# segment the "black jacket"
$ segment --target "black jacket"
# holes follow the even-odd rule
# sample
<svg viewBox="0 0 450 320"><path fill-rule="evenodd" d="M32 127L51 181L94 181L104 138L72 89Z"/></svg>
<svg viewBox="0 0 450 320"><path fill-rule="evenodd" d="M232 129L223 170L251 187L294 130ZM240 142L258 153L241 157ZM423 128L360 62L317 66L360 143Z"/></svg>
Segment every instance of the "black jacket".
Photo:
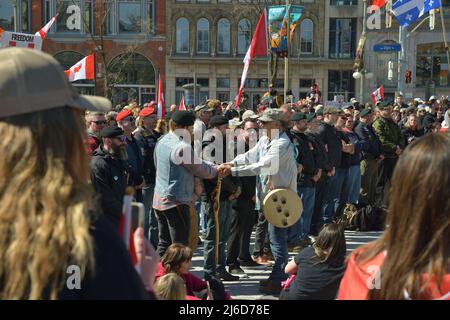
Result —
<svg viewBox="0 0 450 320"><path fill-rule="evenodd" d="M318 130L317 134L319 138L326 147L328 157L331 163L331 166L336 168L340 167L342 159L342 146L341 139L338 135L334 126L324 122L322 122Z"/></svg>
<svg viewBox="0 0 450 320"><path fill-rule="evenodd" d="M346 169L350 168L351 165L352 155L348 153L344 152L342 152L341 157L341 162L339 166L339 168L344 169ZM341 131L337 131L337 135L339 136L340 140L342 140L347 144L351 143L349 138L345 133Z"/></svg>
<svg viewBox="0 0 450 320"><path fill-rule="evenodd" d="M229 196L237 191L237 188L241 186L240 178L234 177L230 175L222 179L220 200L228 200ZM208 201L212 200L213 192L217 184L217 177L212 179L204 179L203 182L205 191L206 199L204 197L203 200ZM206 154L206 152L203 153L203 158L204 160L218 164L224 163L226 161L215 161L215 150L212 150L211 154ZM227 147L226 139L224 136L223 141L223 150L226 150L223 153L223 159L228 159L227 154L228 151L231 152ZM203 151L205 151L205 147L214 142L214 135L211 139L203 141L202 146Z"/></svg>
<svg viewBox="0 0 450 320"><path fill-rule="evenodd" d="M143 159L143 168L144 178L147 185L151 184L154 185L156 177L156 170L154 158L154 151L158 140L162 135L154 130L151 135L146 135L140 130L134 137L143 147L144 152Z"/></svg>
<svg viewBox="0 0 450 320"><path fill-rule="evenodd" d="M426 113L423 117L421 122L421 126L424 128L424 132L427 133L432 131L432 125L436 122L436 118L433 114L429 113Z"/></svg>
<svg viewBox="0 0 450 320"><path fill-rule="evenodd" d="M405 136L406 144L407 145L408 145L417 139L424 135L424 128L422 128L414 130L408 127L404 127L402 131L403 135Z"/></svg>
<svg viewBox="0 0 450 320"><path fill-rule="evenodd" d="M321 140L320 140L316 134L309 131L305 131L307 132L305 133L310 140L313 144L314 150L313 152L315 161L318 168L323 170L325 172L331 171L332 167L331 163L328 158L327 152L325 147Z"/></svg>
<svg viewBox="0 0 450 320"><path fill-rule="evenodd" d="M142 184L144 176L144 148L140 141L132 137L131 141L127 139L127 152L128 156L127 165L127 169L130 174L130 178L128 182L128 185L133 187Z"/></svg>
<svg viewBox="0 0 450 320"><path fill-rule="evenodd" d="M241 194L238 199L252 200L256 193L256 176L246 176L244 177L239 177L240 182L242 190ZM245 148L245 152L249 151L249 147L246 143Z"/></svg>
<svg viewBox="0 0 450 320"><path fill-rule="evenodd" d="M354 131L363 143L363 152L362 159L375 159L379 157L382 153L382 148L380 140L371 126L360 122L356 127Z"/></svg>
<svg viewBox="0 0 450 320"><path fill-rule="evenodd" d="M292 129L287 133L292 142L296 147L298 151L298 155L297 162L303 166L302 172L298 176L298 187L314 187L315 183L311 178L318 173L318 168L314 156L314 148L313 144L308 136L301 132Z"/></svg>
<svg viewBox="0 0 450 320"><path fill-rule="evenodd" d="M71 290L65 285L58 296L58 299L65 300L142 300L155 299L154 295L146 292L141 279L132 264L129 253L120 237L114 230L112 225L103 216L93 219L90 232L92 236L94 244L95 268L95 273L90 270L86 270L86 275L81 282L80 289L75 289ZM71 274L65 276L69 278Z"/></svg>
<svg viewBox="0 0 450 320"><path fill-rule="evenodd" d="M91 180L94 188L100 196L102 211L111 220L118 230L120 217L122 213L123 198L125 193L125 189L127 185L127 176L128 176L125 163L121 160L114 158L108 153L103 150L102 145L94 151L91 162Z"/></svg>

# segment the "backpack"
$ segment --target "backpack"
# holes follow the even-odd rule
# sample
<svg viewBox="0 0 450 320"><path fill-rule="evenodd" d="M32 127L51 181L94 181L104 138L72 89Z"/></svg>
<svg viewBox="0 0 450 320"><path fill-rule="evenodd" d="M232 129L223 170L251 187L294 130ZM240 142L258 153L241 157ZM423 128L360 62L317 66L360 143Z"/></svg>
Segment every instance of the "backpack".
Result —
<svg viewBox="0 0 450 320"><path fill-rule="evenodd" d="M384 222L386 213L384 209L375 206L362 204L358 206L354 204L349 203L345 203L340 205L336 211L334 222L343 226L346 230L359 231L380 231L384 230Z"/></svg>

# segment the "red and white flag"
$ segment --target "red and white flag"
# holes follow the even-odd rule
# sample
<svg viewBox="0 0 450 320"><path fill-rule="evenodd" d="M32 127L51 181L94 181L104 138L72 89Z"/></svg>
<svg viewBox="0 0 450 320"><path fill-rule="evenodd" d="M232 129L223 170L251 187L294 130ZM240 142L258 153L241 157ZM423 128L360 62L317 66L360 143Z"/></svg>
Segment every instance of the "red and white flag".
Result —
<svg viewBox="0 0 450 320"><path fill-rule="evenodd" d="M384 99L384 90L382 84L378 89L371 93L371 97L374 104L378 101L380 101Z"/></svg>
<svg viewBox="0 0 450 320"><path fill-rule="evenodd" d="M159 73L158 84L157 104L158 109L157 113L157 117L160 119L165 119L166 112L165 107L163 90L162 83L161 75Z"/></svg>
<svg viewBox="0 0 450 320"><path fill-rule="evenodd" d="M58 16L58 14L52 18L46 25L37 32L36 31L35 36L39 36L44 40L46 37L46 35L53 24L56 20Z"/></svg>
<svg viewBox="0 0 450 320"><path fill-rule="evenodd" d="M255 57L266 57L268 53L267 25L267 14L265 9L262 13L257 25L256 29L249 48L243 61L244 63L244 67L241 79L240 87L238 93L235 104L235 108L238 109L242 95L247 75L251 60Z"/></svg>
<svg viewBox="0 0 450 320"><path fill-rule="evenodd" d="M373 0L371 6L375 6L381 9L385 4L386 6L387 0Z"/></svg>
<svg viewBox="0 0 450 320"><path fill-rule="evenodd" d="M184 96L183 96L180 102L179 109L179 111L186 111L186 107L184 101Z"/></svg>
<svg viewBox="0 0 450 320"><path fill-rule="evenodd" d="M94 55L95 54L92 54L87 56L78 62L68 70L65 70L66 75L68 76L70 82L76 81L79 80L94 80L95 78Z"/></svg>

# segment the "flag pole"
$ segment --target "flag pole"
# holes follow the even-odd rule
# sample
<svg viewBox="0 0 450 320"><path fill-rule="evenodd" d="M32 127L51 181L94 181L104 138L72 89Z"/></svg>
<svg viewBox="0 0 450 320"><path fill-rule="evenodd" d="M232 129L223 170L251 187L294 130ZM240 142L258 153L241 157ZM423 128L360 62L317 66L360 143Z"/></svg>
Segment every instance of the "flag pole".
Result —
<svg viewBox="0 0 450 320"><path fill-rule="evenodd" d="M267 27L266 33L267 53L267 78L268 92L270 92L270 87L271 71L270 60L271 50L271 46L269 41L270 37L269 24L269 18L268 14L269 10L268 11L267 0L266 3L265 8L266 20L266 29Z"/></svg>
<svg viewBox="0 0 450 320"><path fill-rule="evenodd" d="M444 44L444 49L446 52L447 61L447 65L450 71L450 69L449 47L448 45L446 35L446 31L444 19L444 12L442 2L441 0L440 5L440 12L442 28Z"/></svg>
<svg viewBox="0 0 450 320"><path fill-rule="evenodd" d="M286 0L286 10L287 18L286 25L287 49L287 53L285 57L285 71L284 78L285 76L284 83L284 104L288 103L287 102L287 90L289 83L288 84L289 79L288 68L289 63L290 39L290 19L289 4L289 0Z"/></svg>

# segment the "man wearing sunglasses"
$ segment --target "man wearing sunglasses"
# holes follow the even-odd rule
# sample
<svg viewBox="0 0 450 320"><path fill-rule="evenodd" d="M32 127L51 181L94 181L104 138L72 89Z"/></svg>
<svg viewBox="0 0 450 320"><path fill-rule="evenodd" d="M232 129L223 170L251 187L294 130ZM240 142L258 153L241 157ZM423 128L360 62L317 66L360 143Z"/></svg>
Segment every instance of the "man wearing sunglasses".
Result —
<svg viewBox="0 0 450 320"><path fill-rule="evenodd" d="M106 121L104 113L98 112L88 112L86 115L86 124L88 136L88 141L87 139L88 147L88 152L91 156L95 150L99 147L100 143L100 133L105 126L106 125Z"/></svg>
<svg viewBox="0 0 450 320"><path fill-rule="evenodd" d="M91 178L93 187L100 196L101 206L103 211L106 216L114 225L117 231L119 229L119 223L122 212L123 198L125 191L128 173L125 165L125 161L127 157L126 148L126 138L122 129L118 127L106 127L101 131L102 143L93 153L91 164Z"/></svg>

